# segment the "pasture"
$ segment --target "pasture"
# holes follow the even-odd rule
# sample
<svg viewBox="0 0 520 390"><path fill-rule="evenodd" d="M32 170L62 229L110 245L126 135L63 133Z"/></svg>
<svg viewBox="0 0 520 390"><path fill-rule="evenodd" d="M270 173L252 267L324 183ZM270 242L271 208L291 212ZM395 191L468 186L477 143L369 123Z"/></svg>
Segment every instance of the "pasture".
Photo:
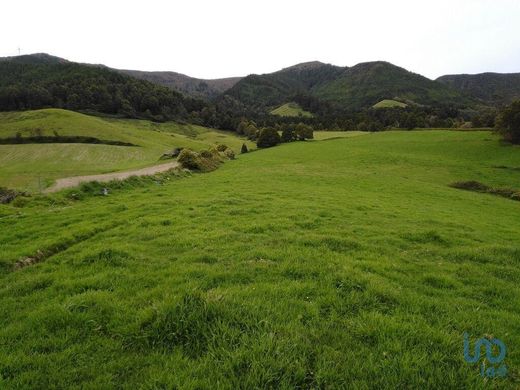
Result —
<svg viewBox="0 0 520 390"><path fill-rule="evenodd" d="M0 206L0 388L7 388L317 388L437 388L508 389L520 386L520 232L519 223L520 202L495 196L450 188L450 182L476 180L490 186L520 188L520 149L502 144L491 132L394 131L323 141L297 142L238 156L211 173L151 180L111 187L109 196L100 196L88 186L78 190L81 200L70 199L70 191L50 196L35 196L20 204ZM463 361L463 332L475 339L486 335L500 338L508 346L506 378L482 379L478 365ZM17 261L41 253L40 262L15 270ZM175 134L174 141L200 142ZM160 130L157 137L169 137Z"/></svg>
<svg viewBox="0 0 520 390"><path fill-rule="evenodd" d="M24 112L0 113L0 138L35 136L39 134L45 136L88 136L103 140L127 142L138 146L120 146L97 144L38 144L0 145L0 186L32 191L37 191L50 185L57 178L135 169L157 164L162 154L177 147L185 147L200 151L216 143L224 143L238 153L243 143L247 144L250 149L255 147L253 143L229 133L194 125L182 125L174 122L158 123L142 120L100 118L60 109L45 109Z"/></svg>

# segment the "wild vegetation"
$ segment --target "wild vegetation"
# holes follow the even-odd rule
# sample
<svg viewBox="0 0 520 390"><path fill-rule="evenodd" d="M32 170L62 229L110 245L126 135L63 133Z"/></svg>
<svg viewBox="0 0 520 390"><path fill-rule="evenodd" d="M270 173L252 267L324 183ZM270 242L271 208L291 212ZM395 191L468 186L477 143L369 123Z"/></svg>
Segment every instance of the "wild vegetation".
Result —
<svg viewBox="0 0 520 390"><path fill-rule="evenodd" d="M499 133L501 133L505 140L514 144L520 144L520 100L514 102L509 106L505 107L499 114L497 118L496 124L496 128Z"/></svg>
<svg viewBox="0 0 520 390"><path fill-rule="evenodd" d="M509 104L516 100L520 99L520 73L501 74L497 73L482 73L473 75L464 74L456 75L447 75L439 77L437 81L447 85L465 94L473 97L479 100L484 104L495 106L501 106Z"/></svg>
<svg viewBox="0 0 520 390"><path fill-rule="evenodd" d="M484 131L392 131L324 141L296 142L237 156L212 173L132 179L128 182L108 184L110 194L103 196L97 183L50 196L34 196L0 207L0 387L5 388L371 388L434 388L511 389L519 385L520 290L518 210L520 203L506 198L449 187L456 181L479 181L493 188L520 188L518 148L501 142L496 134ZM463 332L476 338L491 334L507 344L506 378L482 379L479 366L463 359Z"/></svg>

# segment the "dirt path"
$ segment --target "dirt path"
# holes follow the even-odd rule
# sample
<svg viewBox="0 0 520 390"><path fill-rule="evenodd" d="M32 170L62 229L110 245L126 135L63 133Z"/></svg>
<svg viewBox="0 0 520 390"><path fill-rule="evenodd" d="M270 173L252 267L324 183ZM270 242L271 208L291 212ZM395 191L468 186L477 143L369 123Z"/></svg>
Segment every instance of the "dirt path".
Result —
<svg viewBox="0 0 520 390"><path fill-rule="evenodd" d="M74 187L82 183L94 181L103 182L108 182L114 180L123 180L133 176L145 176L163 172L179 166L179 162L173 162L157 165L136 170L95 175L79 176L57 179L55 183L50 187L44 190L45 193L49 193L56 192L65 188Z"/></svg>

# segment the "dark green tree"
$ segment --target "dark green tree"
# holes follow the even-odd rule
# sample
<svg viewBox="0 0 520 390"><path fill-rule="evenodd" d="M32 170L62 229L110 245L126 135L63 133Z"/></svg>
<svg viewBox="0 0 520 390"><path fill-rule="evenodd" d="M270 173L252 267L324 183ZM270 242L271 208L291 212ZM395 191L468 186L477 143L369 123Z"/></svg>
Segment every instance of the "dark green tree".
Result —
<svg viewBox="0 0 520 390"><path fill-rule="evenodd" d="M496 121L496 130L502 135L505 140L514 144L520 144L520 101L515 101L509 106L503 109L498 115Z"/></svg>
<svg viewBox="0 0 520 390"><path fill-rule="evenodd" d="M290 142L294 141L296 138L296 136L294 128L291 126L287 126L282 130L281 141L282 143Z"/></svg>
<svg viewBox="0 0 520 390"><path fill-rule="evenodd" d="M259 148L263 148L275 146L279 144L281 140L277 130L271 127L267 127L269 128L265 128L261 131L257 141L257 145Z"/></svg>
<svg viewBox="0 0 520 390"><path fill-rule="evenodd" d="M295 127L295 131L297 139L302 141L306 139L313 139L313 129L310 125L302 124L304 123L300 123Z"/></svg>

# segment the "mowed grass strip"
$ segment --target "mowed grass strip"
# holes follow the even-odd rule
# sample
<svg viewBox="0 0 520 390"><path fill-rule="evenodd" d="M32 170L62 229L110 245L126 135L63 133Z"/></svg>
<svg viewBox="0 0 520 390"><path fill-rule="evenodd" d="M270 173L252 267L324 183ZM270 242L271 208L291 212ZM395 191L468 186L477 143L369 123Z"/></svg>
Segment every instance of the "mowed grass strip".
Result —
<svg viewBox="0 0 520 390"><path fill-rule="evenodd" d="M243 155L213 172L130 189L112 190L109 196L92 196L80 201L66 201L59 195L31 200L22 208L0 206L0 256L3 266L0 294L0 380L2 388L138 387L143 388L489 388L507 389L519 386L520 342L520 254L519 203L505 198L451 188L450 182L479 180L493 186L520 188L518 172L494 166L520 167L520 149L503 145L489 132L420 131L379 133L322 142L298 142ZM507 346L507 378L488 380L481 378L478 365L467 364L463 357L463 333L468 331L474 340L485 335L501 338ZM51 247L61 249L41 262L12 272L15 261Z"/></svg>

